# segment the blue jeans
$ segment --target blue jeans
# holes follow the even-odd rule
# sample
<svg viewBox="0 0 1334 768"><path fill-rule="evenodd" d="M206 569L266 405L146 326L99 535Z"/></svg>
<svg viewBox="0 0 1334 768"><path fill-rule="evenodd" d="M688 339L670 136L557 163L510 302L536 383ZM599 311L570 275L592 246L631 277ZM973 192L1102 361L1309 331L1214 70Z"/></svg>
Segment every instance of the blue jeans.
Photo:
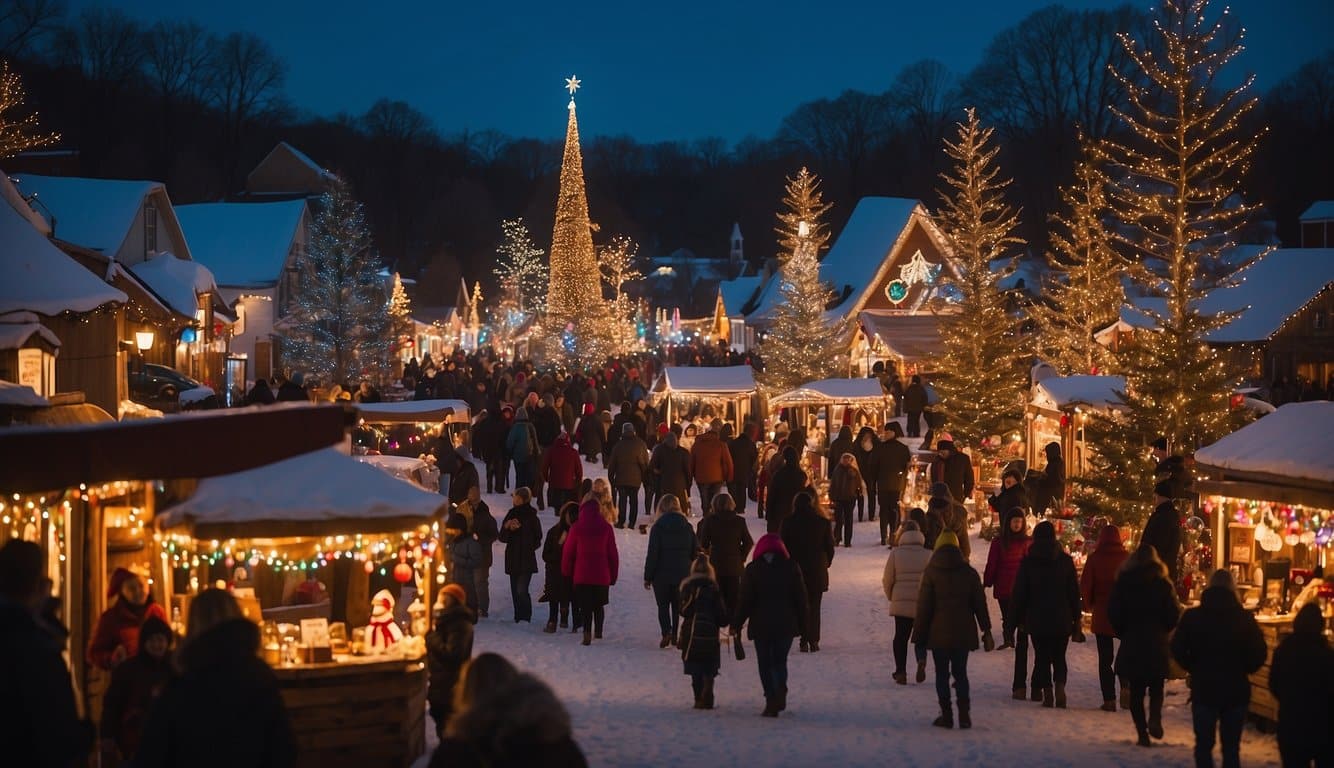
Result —
<svg viewBox="0 0 1334 768"><path fill-rule="evenodd" d="M787 659L791 649L793 638L767 640L755 639L755 655L764 695L768 699L786 691L788 678Z"/></svg>
<svg viewBox="0 0 1334 768"><path fill-rule="evenodd" d="M1244 722L1248 707L1244 704L1227 707L1212 706L1195 701L1192 705L1192 716L1195 739L1194 757L1197 768L1213 768L1213 751L1216 731L1219 736L1223 768L1240 768L1239 751Z"/></svg>
<svg viewBox="0 0 1334 768"><path fill-rule="evenodd" d="M969 683L967 675L967 663L969 651L965 649L931 649L935 670L935 682L939 702L947 707L951 700L949 689L950 676L953 672L955 690L959 701L969 701Z"/></svg>
<svg viewBox="0 0 1334 768"><path fill-rule="evenodd" d="M532 621L532 600L530 592L531 573L510 574L511 591L514 608L515 621Z"/></svg>
<svg viewBox="0 0 1334 768"><path fill-rule="evenodd" d="M628 525L634 528L639 512L639 486L617 486L618 507L619 511L618 518L618 527ZM627 508L628 510L628 523L627 520Z"/></svg>

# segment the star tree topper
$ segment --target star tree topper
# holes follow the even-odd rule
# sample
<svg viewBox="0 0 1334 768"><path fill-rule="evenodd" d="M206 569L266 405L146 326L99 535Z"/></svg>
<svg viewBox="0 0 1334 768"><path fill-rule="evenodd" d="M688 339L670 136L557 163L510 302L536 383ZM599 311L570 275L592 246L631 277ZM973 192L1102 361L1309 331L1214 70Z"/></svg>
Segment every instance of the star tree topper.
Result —
<svg viewBox="0 0 1334 768"><path fill-rule="evenodd" d="M571 105L573 105L575 93L581 86L581 82L577 77L572 75L570 78L566 78L566 84L565 88L569 91L571 98Z"/></svg>

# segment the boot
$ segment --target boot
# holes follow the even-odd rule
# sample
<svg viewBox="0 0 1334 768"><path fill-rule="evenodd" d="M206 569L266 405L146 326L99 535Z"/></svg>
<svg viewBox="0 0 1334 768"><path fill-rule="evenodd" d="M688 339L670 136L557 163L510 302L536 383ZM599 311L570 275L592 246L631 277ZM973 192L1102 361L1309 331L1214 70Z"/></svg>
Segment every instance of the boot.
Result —
<svg viewBox="0 0 1334 768"><path fill-rule="evenodd" d="M1102 711L1111 712L1117 712L1117 701L1110 699L1104 701L1100 708Z"/></svg>
<svg viewBox="0 0 1334 768"><path fill-rule="evenodd" d="M809 652L815 653L819 651L819 645L818 641L811 641L809 644Z"/></svg>
<svg viewBox="0 0 1334 768"><path fill-rule="evenodd" d="M901 685L907 685L907 678L906 673L900 671L893 674L893 679L896 684Z"/></svg>
<svg viewBox="0 0 1334 768"><path fill-rule="evenodd" d="M1151 742L1146 731L1139 731L1136 744L1142 747L1147 747L1151 746Z"/></svg>
<svg viewBox="0 0 1334 768"><path fill-rule="evenodd" d="M594 639L599 639L599 640L603 639L603 633L601 629L594 629Z"/></svg>
<svg viewBox="0 0 1334 768"><path fill-rule="evenodd" d="M1054 694L1054 700L1055 708L1067 709L1067 701L1064 683L1055 683Z"/></svg>
<svg viewBox="0 0 1334 768"><path fill-rule="evenodd" d="M766 697L766 702L765 707L761 714L762 717L773 718L777 718L779 710L777 709L773 699L769 697Z"/></svg>
<svg viewBox="0 0 1334 768"><path fill-rule="evenodd" d="M555 621L549 621L545 626L543 631L548 634L555 633L557 628Z"/></svg>
<svg viewBox="0 0 1334 768"><path fill-rule="evenodd" d="M702 708L710 710L714 708L714 677L705 677L703 681L701 694Z"/></svg>
<svg viewBox="0 0 1334 768"><path fill-rule="evenodd" d="M1130 699L1131 695L1128 687L1123 681L1120 688L1118 704L1122 710L1130 710Z"/></svg>
<svg viewBox="0 0 1334 768"><path fill-rule="evenodd" d="M786 698L788 690L785 686L777 692L774 698L777 711L785 711L786 707Z"/></svg>
<svg viewBox="0 0 1334 768"><path fill-rule="evenodd" d="M926 681L926 664L924 660L919 662L918 660L915 678L915 682L920 684Z"/></svg>
<svg viewBox="0 0 1334 768"><path fill-rule="evenodd" d="M1049 686L1040 689L1041 705L1044 708L1054 708L1054 698L1053 689Z"/></svg>
<svg viewBox="0 0 1334 768"><path fill-rule="evenodd" d="M592 637L591 629L585 628L583 632L582 645L587 646L591 645Z"/></svg>
<svg viewBox="0 0 1334 768"><path fill-rule="evenodd" d="M667 634L663 634L661 638L659 648L664 649L668 648L671 644L671 635Z"/></svg>
<svg viewBox="0 0 1334 768"><path fill-rule="evenodd" d="M1020 686L1012 689L1012 699L1015 700L1023 701L1027 699L1027 692L1025 686Z"/></svg>
<svg viewBox="0 0 1334 768"><path fill-rule="evenodd" d="M940 701L941 713L932 723L933 726L949 729L954 725L952 709L948 701Z"/></svg>
<svg viewBox="0 0 1334 768"><path fill-rule="evenodd" d="M1164 732L1162 724L1162 715L1163 699L1162 694L1158 694L1150 693L1149 699L1148 732L1151 737L1155 739L1160 740L1164 738Z"/></svg>
<svg viewBox="0 0 1334 768"><path fill-rule="evenodd" d="M694 694L694 700L693 709L703 709L702 684L696 678L692 677L692 690Z"/></svg>
<svg viewBox="0 0 1334 768"><path fill-rule="evenodd" d="M1042 692L1040 688L1034 685L1035 686L1030 686L1031 690L1031 701L1037 702L1042 700Z"/></svg>
<svg viewBox="0 0 1334 768"><path fill-rule="evenodd" d="M804 653L809 652L809 646L806 640L802 639L799 643L799 652Z"/></svg>
<svg viewBox="0 0 1334 768"><path fill-rule="evenodd" d="M958 701L958 722L960 729L967 729L971 728L970 706L970 700L961 698Z"/></svg>
<svg viewBox="0 0 1334 768"><path fill-rule="evenodd" d="M559 626L561 628L567 628L569 624L569 620L568 615L562 615L560 619Z"/></svg>

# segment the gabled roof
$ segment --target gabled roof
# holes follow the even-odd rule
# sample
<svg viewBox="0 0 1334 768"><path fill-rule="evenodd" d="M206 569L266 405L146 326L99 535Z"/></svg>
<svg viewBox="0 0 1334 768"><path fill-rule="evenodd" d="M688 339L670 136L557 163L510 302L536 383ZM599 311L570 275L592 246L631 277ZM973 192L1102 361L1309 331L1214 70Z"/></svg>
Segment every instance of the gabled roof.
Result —
<svg viewBox="0 0 1334 768"><path fill-rule="evenodd" d="M216 294L217 290L213 276L207 268L198 262L179 259L168 253L155 255L147 261L131 266L129 270L146 284L174 310L188 317L194 317L198 307L197 295L207 292Z"/></svg>
<svg viewBox="0 0 1334 768"><path fill-rule="evenodd" d="M1327 490L1334 481L1334 401L1308 401L1288 404L1210 445L1195 451L1195 461L1199 464L1235 472L1262 474L1323 485Z"/></svg>
<svg viewBox="0 0 1334 768"><path fill-rule="evenodd" d="M209 203L177 206L176 211L193 257L211 270L219 285L243 288L257 288L275 284L280 277L307 211L304 199L278 202L230 203Z"/></svg>
<svg viewBox="0 0 1334 768"><path fill-rule="evenodd" d="M1127 386L1125 378L1121 376L1073 375L1069 376L1054 376L1044 379L1033 387L1032 401L1035 405L1056 410L1082 405L1101 410L1123 408L1124 404L1117 393L1125 391Z"/></svg>
<svg viewBox="0 0 1334 768"><path fill-rule="evenodd" d="M743 314L743 309L751 300L761 286L761 277L757 276L747 276L719 282L719 293L725 308L729 315L738 315Z"/></svg>
<svg viewBox="0 0 1334 768"><path fill-rule="evenodd" d="M1312 221L1317 221L1334 220L1334 200L1315 201L1298 219L1303 222Z"/></svg>
<svg viewBox="0 0 1334 768"><path fill-rule="evenodd" d="M53 218L53 237L108 254L115 254L122 246L146 197L165 188L160 182L133 180L115 180L21 174L14 179L19 190L26 198L36 194L34 208Z"/></svg>

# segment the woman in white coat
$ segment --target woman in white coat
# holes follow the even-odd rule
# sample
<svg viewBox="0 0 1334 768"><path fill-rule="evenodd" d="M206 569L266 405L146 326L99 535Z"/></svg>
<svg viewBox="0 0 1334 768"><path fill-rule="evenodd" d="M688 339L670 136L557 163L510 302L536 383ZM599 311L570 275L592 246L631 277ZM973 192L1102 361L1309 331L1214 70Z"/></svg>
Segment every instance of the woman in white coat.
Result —
<svg viewBox="0 0 1334 768"><path fill-rule="evenodd" d="M893 649L895 664L894 681L903 686L907 681L905 669L908 644L912 634L922 575L933 552L925 547L925 537L915 521L910 520L903 523L899 533L897 543L890 552L882 579L884 594L890 602L890 612L895 622ZM919 643L914 649L917 663L916 682L921 683L925 681L927 650Z"/></svg>

